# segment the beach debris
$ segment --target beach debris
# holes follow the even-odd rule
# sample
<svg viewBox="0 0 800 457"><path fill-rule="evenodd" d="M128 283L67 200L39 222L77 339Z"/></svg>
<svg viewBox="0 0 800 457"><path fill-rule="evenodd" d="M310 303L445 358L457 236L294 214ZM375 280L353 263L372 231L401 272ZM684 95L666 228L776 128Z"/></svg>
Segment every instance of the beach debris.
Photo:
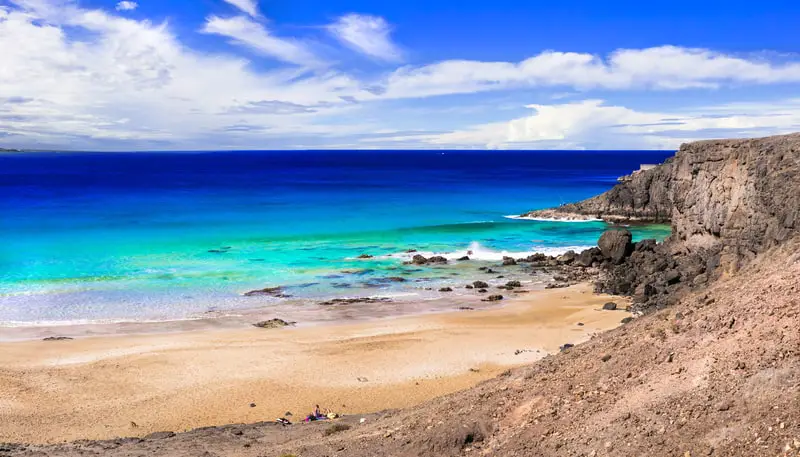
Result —
<svg viewBox="0 0 800 457"><path fill-rule="evenodd" d="M248 297L252 296L270 296L280 298L286 298L291 297L291 295L285 294L282 286L275 287L269 287L262 289L249 291L243 294Z"/></svg>
<svg viewBox="0 0 800 457"><path fill-rule="evenodd" d="M601 359L604 363L605 362L609 361L612 357L611 355L607 354L603 356L602 355Z"/></svg>
<svg viewBox="0 0 800 457"><path fill-rule="evenodd" d="M608 310L612 311L617 309L617 304L614 302L608 302L604 304L602 309L604 310Z"/></svg>
<svg viewBox="0 0 800 457"><path fill-rule="evenodd" d="M451 292L454 290L450 287L443 287L439 289L439 292Z"/></svg>
<svg viewBox="0 0 800 457"><path fill-rule="evenodd" d="M368 259L373 258L373 256L368 254L362 254L357 257L359 259Z"/></svg>
<svg viewBox="0 0 800 457"><path fill-rule="evenodd" d="M257 405L254 403L250 403L250 405L248 405L252 408L255 408Z"/></svg>
<svg viewBox="0 0 800 457"><path fill-rule="evenodd" d="M293 416L293 414L289 411L288 411L283 415L289 417Z"/></svg>
<svg viewBox="0 0 800 457"><path fill-rule="evenodd" d="M490 301L488 302L494 301L498 301L503 300L504 297L502 295L496 294L498 295L491 295L489 296L485 299L482 301Z"/></svg>
<svg viewBox="0 0 800 457"><path fill-rule="evenodd" d="M489 284L483 281L474 281L472 284L475 288L482 289L488 288L489 286Z"/></svg>
<svg viewBox="0 0 800 457"><path fill-rule="evenodd" d="M559 347L560 352L564 352L574 347L574 344L569 343L565 343Z"/></svg>
<svg viewBox="0 0 800 457"><path fill-rule="evenodd" d="M277 421L275 422L283 426L288 426L293 424L287 419L283 418L279 418L275 420Z"/></svg>
<svg viewBox="0 0 800 457"><path fill-rule="evenodd" d="M476 368L469 368L469 371L475 373L479 373L480 371L480 369Z"/></svg>
<svg viewBox="0 0 800 457"><path fill-rule="evenodd" d="M49 341L47 342L56 341L62 341L73 340L73 338L64 336L55 336L53 337L47 337L42 340L45 341Z"/></svg>
<svg viewBox="0 0 800 457"><path fill-rule="evenodd" d="M580 322L579 323L578 321L577 326L584 326L584 323Z"/></svg>
<svg viewBox="0 0 800 457"><path fill-rule="evenodd" d="M466 306L461 306L457 309L462 310L474 310L474 308Z"/></svg>
<svg viewBox="0 0 800 457"><path fill-rule="evenodd" d="M367 304L389 302L391 299L387 297L360 297L358 298L339 298L321 302L318 304L325 306L342 305L360 303L365 303Z"/></svg>
<svg viewBox="0 0 800 457"><path fill-rule="evenodd" d="M288 326L292 326L296 324L296 322L291 322L278 318L274 318L272 319L258 322L252 325L256 327L268 329L285 327Z"/></svg>
<svg viewBox="0 0 800 457"><path fill-rule="evenodd" d="M514 354L517 355L528 352L532 353L535 352L539 352L538 350L524 349L519 349L515 350Z"/></svg>
<svg viewBox="0 0 800 457"><path fill-rule="evenodd" d="M363 382L367 382L369 381L368 378L364 377L359 377L356 379L360 382L365 383Z"/></svg>
<svg viewBox="0 0 800 457"><path fill-rule="evenodd" d="M139 427L137 423L133 421L130 421L130 426L133 428L137 428Z"/></svg>
<svg viewBox="0 0 800 457"><path fill-rule="evenodd" d="M366 422L366 418L362 418L364 417L360 418L359 423L363 424L364 423Z"/></svg>

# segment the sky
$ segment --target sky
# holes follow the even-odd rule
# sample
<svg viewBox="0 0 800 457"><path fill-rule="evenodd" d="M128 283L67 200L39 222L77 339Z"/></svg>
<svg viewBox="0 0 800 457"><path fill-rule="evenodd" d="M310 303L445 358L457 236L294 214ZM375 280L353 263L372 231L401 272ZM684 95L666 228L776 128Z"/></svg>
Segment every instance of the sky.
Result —
<svg viewBox="0 0 800 457"><path fill-rule="evenodd" d="M0 0L0 148L118 151L155 150L310 149L672 149L685 142L709 138L750 137L800 131L800 1L634 1L385 0Z"/></svg>

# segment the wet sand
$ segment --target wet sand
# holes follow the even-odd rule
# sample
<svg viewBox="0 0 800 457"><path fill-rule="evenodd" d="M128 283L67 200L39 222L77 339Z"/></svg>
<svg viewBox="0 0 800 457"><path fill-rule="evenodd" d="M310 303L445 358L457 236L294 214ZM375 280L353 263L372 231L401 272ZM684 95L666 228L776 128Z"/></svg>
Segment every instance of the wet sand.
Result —
<svg viewBox="0 0 800 457"><path fill-rule="evenodd" d="M529 363L555 351L564 343L579 343L594 333L613 328L628 314L622 311L601 311L602 305L613 297L591 294L591 285L583 284L569 288L537 291L515 297L499 308L401 317L364 322L277 329L241 328L208 329L173 333L88 337L65 341L27 341L0 343L0 442L50 443L68 440L140 436L162 430L181 431L203 426L272 420L290 411L293 422L312 410L315 404L342 414L356 414L415 405L437 396L470 387L511 367ZM623 308L627 302L615 296L614 300Z"/></svg>

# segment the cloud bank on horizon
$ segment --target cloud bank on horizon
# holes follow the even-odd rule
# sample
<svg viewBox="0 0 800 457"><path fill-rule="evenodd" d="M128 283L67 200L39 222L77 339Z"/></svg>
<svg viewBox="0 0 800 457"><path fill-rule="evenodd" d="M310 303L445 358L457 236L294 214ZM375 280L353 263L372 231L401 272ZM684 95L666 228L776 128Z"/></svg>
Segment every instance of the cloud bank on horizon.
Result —
<svg viewBox="0 0 800 457"><path fill-rule="evenodd" d="M0 0L0 147L118 150L262 149L321 148L514 148L518 149L619 148L675 148L682 142L713 137L756 136L800 131L800 56L773 50L734 52L687 44L612 47L602 51L580 51L580 40L568 51L521 44L513 25L498 26L496 35L444 40L458 29L437 31L393 10L403 21L394 24L389 17L347 9L303 24L289 17L284 24L270 13L275 4L253 0L216 0L212 12L199 2L165 1L150 5L147 0L111 2L58 0ZM461 18L449 11L449 27L457 27ZM586 35L584 47L594 49L593 37Z"/></svg>

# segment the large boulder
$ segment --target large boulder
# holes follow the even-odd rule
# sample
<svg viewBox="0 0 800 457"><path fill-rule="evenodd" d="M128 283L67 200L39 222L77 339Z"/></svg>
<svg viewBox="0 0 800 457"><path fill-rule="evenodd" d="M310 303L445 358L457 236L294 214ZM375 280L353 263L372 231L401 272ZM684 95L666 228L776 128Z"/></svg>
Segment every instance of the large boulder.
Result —
<svg viewBox="0 0 800 457"><path fill-rule="evenodd" d="M633 250L632 235L630 231L625 229L606 230L601 236L598 242L598 245L604 257L615 263L620 263L626 257L630 255Z"/></svg>

